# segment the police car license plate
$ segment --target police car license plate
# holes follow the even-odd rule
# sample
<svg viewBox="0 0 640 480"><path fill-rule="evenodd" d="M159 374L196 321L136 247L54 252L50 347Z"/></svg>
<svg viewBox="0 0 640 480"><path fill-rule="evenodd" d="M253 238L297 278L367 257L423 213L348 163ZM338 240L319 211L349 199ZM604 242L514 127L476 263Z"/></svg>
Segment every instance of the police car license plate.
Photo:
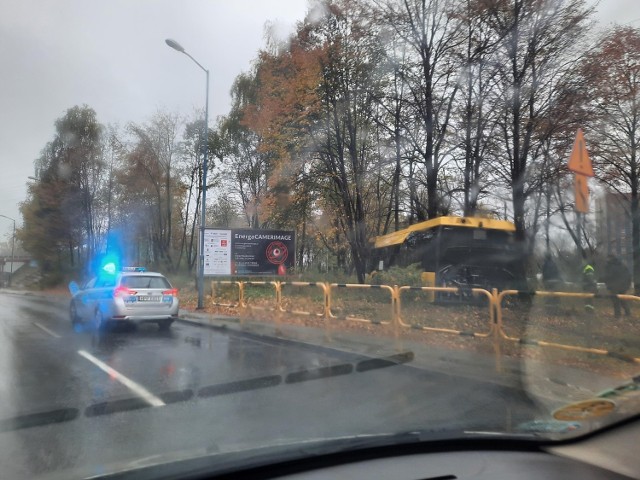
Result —
<svg viewBox="0 0 640 480"><path fill-rule="evenodd" d="M160 302L162 299L162 297L158 296L138 296L138 301L143 302Z"/></svg>

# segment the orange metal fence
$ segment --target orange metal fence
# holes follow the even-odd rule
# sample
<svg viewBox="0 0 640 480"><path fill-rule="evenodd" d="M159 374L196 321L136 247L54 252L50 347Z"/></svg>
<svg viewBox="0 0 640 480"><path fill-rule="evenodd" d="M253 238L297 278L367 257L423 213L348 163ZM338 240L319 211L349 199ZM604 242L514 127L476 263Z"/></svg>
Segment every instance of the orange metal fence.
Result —
<svg viewBox="0 0 640 480"><path fill-rule="evenodd" d="M542 339L537 339L525 334L518 336L507 332L504 323L504 312L505 308L503 304L507 299L515 297L530 299L538 297L548 300L571 299L583 300L587 306L595 299L611 299L616 297L622 301L631 302L640 302L640 298L632 295L604 295L589 293L540 291L525 292L514 290L506 290L497 294L496 302L497 324L500 339L529 346L546 347L561 350L607 356L631 363L640 363L640 357L626 354L600 346L595 347L589 346L568 344ZM590 320L594 320L598 318L595 313Z"/></svg>
<svg viewBox="0 0 640 480"><path fill-rule="evenodd" d="M401 328L479 338L493 338L497 354L502 342L607 356L628 362L640 363L640 357L600 346L591 346L567 344L542 338L533 338L529 335L519 334L514 326L505 324L504 315L518 299L544 298L548 300L559 299L568 299L578 302L594 299L611 299L615 295L602 295L589 293L505 290L501 292L475 288L464 291L455 288L326 283L321 282L239 281L212 282L212 300L211 305L273 311L279 314L286 313L324 319L328 331L331 320L342 320L394 326L397 332ZM478 317L478 322L471 329L452 328L429 324L428 318L420 324L408 320L407 295L423 293L432 297L439 293L471 295L475 299L486 299L486 318ZM216 286L237 286L237 301L226 303L215 302ZM366 313L355 307L356 301L366 291L370 293L376 291L383 294L366 298L373 299ZM633 295L616 295L621 301L640 303L640 298ZM315 300L309 301L308 289L314 290ZM425 298L424 306L434 305ZM264 300L260 305L258 299Z"/></svg>
<svg viewBox="0 0 640 480"><path fill-rule="evenodd" d="M208 305L215 306L228 307L232 308L236 308L242 305L243 299L243 294L244 282L234 281L211 281L211 301ZM237 297L237 301L229 303L224 303L216 301L216 298L219 298L218 293L220 293L220 288L225 286L234 286L238 288L238 292L237 295L233 295L234 298Z"/></svg>
<svg viewBox="0 0 640 480"><path fill-rule="evenodd" d="M333 283L328 285L328 296L327 303L329 307L329 314L331 318L343 320L385 325L391 324L395 322L396 312L396 299L394 287L386 285L354 284L345 284ZM353 305L348 305L348 301L344 301L345 292L351 291L356 292L360 292L361 296L363 291L367 290L367 298L371 301L367 305L366 311L354 311ZM381 304L386 304L388 300L388 309L386 314L376 305ZM386 294L373 296L368 295L374 291L382 291L388 293L388 298ZM336 305L338 299L342 301L340 306Z"/></svg>

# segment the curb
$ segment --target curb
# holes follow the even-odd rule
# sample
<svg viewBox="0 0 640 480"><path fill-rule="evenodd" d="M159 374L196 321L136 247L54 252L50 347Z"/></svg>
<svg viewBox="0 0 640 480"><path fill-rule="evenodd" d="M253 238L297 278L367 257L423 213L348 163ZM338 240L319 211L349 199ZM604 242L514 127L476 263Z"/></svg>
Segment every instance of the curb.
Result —
<svg viewBox="0 0 640 480"><path fill-rule="evenodd" d="M381 356L371 356L370 354L342 349L336 347L314 343L306 342L298 339L281 336L252 332L229 326L225 324L221 325L216 325L210 322L219 321L228 321L234 323L239 327L240 323L236 317L218 316L213 317L206 323L203 318L198 318L206 314L190 313L184 314L182 311L177 321L196 326L198 326L227 334L231 334L278 345L293 346L323 353L329 353L340 356L359 357L363 359L375 359ZM382 357L400 353L406 353L406 350L402 352L385 352ZM414 368L420 368L416 366L411 366Z"/></svg>
<svg viewBox="0 0 640 480"><path fill-rule="evenodd" d="M228 334L232 334L277 345L287 345L323 353L330 353L341 357L348 356L372 360L400 354L414 353L411 347L398 350L391 348L386 348L382 345L372 344L372 347L380 348L380 352L376 354L351 350L334 345L329 345L304 341L296 338L287 337L283 331L272 325L276 331L272 334L268 333L258 333L240 329L240 323L236 317L216 316L204 317L208 314L181 311L179 321L191 325L209 329ZM480 378L468 372L464 367L474 364L471 362L453 362L459 369L451 370L452 364L438 368L431 364L422 365L413 358L414 363L403 365L407 368L414 369L436 375L444 375L477 380ZM522 372L506 366L502 375L489 375L482 377L483 381L510 388L515 388L517 384L504 377L515 375L520 378ZM230 321L236 325L217 325L212 322ZM439 355L435 360L440 363L444 361Z"/></svg>
<svg viewBox="0 0 640 480"><path fill-rule="evenodd" d="M230 335L234 335L260 341L266 343L270 343L274 345L291 346L321 353L330 353L342 357L349 357L353 362L353 357L360 357L360 360L370 360L378 358L362 353L354 352L324 345L304 342L300 340L269 335L251 332L230 328L225 325L204 324L194 320L181 317L176 321L209 329Z"/></svg>

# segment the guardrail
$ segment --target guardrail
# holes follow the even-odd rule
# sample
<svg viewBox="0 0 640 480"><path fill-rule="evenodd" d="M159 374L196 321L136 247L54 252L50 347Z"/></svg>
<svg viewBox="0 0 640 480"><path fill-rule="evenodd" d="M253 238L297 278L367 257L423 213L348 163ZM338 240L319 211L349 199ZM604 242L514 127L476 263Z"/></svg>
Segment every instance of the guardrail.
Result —
<svg viewBox="0 0 640 480"><path fill-rule="evenodd" d="M330 338L330 324L329 320L331 315L329 305L330 297L328 284L321 282L276 282L277 297L276 301L278 312L277 321L280 322L280 314L286 313L317 318L324 318L325 337L328 341ZM286 295L287 286L290 289L300 290L301 289L319 289L322 296L322 301L321 305L316 305L317 311L312 311L306 310L305 307L293 308L286 308L285 304L296 304L293 295Z"/></svg>
<svg viewBox="0 0 640 480"><path fill-rule="evenodd" d="M620 360L631 363L640 363L640 357L623 354L603 348L564 344L562 343L525 337L517 337L510 335L505 332L503 314L504 314L502 304L504 299L511 296L532 297L539 297L551 299L562 299L562 298L587 300L594 299L608 299L617 298L624 301L640 302L640 298L633 295L620 294L616 295L612 294L601 294L572 292L528 291L506 290L498 294L496 300L497 323L500 338L508 341L530 346L547 347L561 350L586 353L611 357Z"/></svg>
<svg viewBox="0 0 640 480"><path fill-rule="evenodd" d="M403 328L428 332L493 340L498 368L502 342L606 356L632 363L640 363L640 357L625 354L597 346L571 345L544 339L535 339L528 336L515 334L507 331L504 321L505 302L511 298L516 297L527 299L538 297L550 299L572 299L577 302L589 299L610 299L617 296L621 301L640 302L640 298L633 295L607 295L590 293L506 290L499 292L495 289L490 292L481 288L463 289L445 287L401 286L312 282L248 281L212 281L212 301L209 305L245 309L276 312L279 321L282 313L306 316L324 320L327 334L329 336L331 321L342 320L389 326L393 327L396 334ZM423 292L436 296L438 292L487 298L487 316L486 327L478 330L471 329L447 328L441 326L423 325L407 322L403 304L403 296L407 296L411 292ZM367 290L376 290L385 292L382 304L389 305L385 320L354 314L336 314L339 308L336 304L336 292L346 290L362 291ZM247 291L253 287L272 287L273 300L272 306L258 305L248 299ZM215 303L215 285L234 285L238 287L237 302L229 303ZM308 300L304 305L296 306L296 296L291 292L303 289L318 289L318 298L310 309Z"/></svg>
<svg viewBox="0 0 640 480"><path fill-rule="evenodd" d="M209 302L209 305L214 306L227 307L232 308L236 308L241 306L243 302L244 282L236 281L211 281L211 302ZM217 288L215 287L223 285L234 285L238 287L237 302L233 303L221 303L215 301Z"/></svg>
<svg viewBox="0 0 640 480"><path fill-rule="evenodd" d="M329 285L328 295L329 294L328 304L329 306L329 313L332 318L367 323L385 325L389 325L396 322L396 306L397 298L395 288L387 285L355 284L345 284L333 283ZM381 320L361 317L353 315L336 315L333 313L334 307L333 291L336 289L340 290L344 289L363 290L382 290L389 293L389 320L385 321Z"/></svg>
<svg viewBox="0 0 640 480"><path fill-rule="evenodd" d="M280 312L299 315L323 317L328 318L330 317L328 288L327 284L320 282L278 282L279 298L277 301L278 308ZM321 311L312 312L301 308L294 308L288 309L283 307L286 297L283 293L284 287L290 287L298 289L305 288L319 288L323 297L322 304L318 306Z"/></svg>
<svg viewBox="0 0 640 480"><path fill-rule="evenodd" d="M278 309L280 295L279 290L279 282L259 281L245 281L247 282L242 282L243 286L242 287L242 301L240 305L242 308L251 309L274 311ZM248 287L266 287L270 286L274 288L275 299L275 303L271 307L267 307L262 305L258 305L250 304L248 298Z"/></svg>
<svg viewBox="0 0 640 480"><path fill-rule="evenodd" d="M495 298L493 294L485 289L473 288L466 291L466 293L470 293L477 296L485 296L488 301L488 330L485 332L478 332L463 330L407 324L403 319L402 310L402 292L421 291L432 293L451 293L455 294L460 293L460 289L448 287L423 287L403 286L401 287L396 287L398 304L397 320L402 327L434 332L482 338L486 338L492 335L495 329L495 317L494 312Z"/></svg>

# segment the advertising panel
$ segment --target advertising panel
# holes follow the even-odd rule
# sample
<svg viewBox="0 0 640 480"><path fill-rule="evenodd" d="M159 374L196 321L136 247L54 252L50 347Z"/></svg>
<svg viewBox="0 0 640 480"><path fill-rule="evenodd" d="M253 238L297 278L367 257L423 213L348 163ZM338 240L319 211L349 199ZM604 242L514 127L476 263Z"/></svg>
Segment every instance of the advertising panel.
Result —
<svg viewBox="0 0 640 480"><path fill-rule="evenodd" d="M221 230L205 229L204 236L204 271L205 275L228 275L231 270L232 259L231 252L231 238L232 234L231 230Z"/></svg>
<svg viewBox="0 0 640 480"><path fill-rule="evenodd" d="M265 275L285 275L289 269L295 265L295 231L241 229L223 230L213 229L205 229L205 262L204 275L244 275L248 276Z"/></svg>

